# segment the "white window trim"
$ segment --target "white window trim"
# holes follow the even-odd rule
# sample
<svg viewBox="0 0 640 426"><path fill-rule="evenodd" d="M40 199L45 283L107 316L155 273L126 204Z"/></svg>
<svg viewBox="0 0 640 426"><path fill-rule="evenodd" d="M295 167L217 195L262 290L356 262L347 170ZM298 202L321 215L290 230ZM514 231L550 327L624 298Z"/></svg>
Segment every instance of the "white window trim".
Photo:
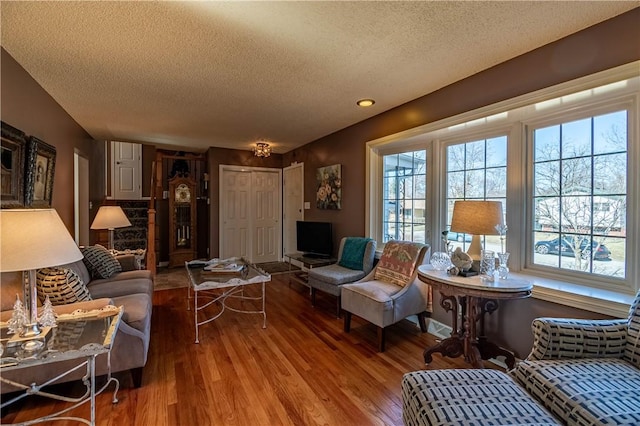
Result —
<svg viewBox="0 0 640 426"><path fill-rule="evenodd" d="M444 170L442 154L443 140L459 139L460 134L473 134L474 125L492 121L496 127L512 124L508 154L508 164L514 160L520 164L526 164L525 127L517 117L505 117L504 112L565 96L578 94L583 91L639 76L640 60L628 64L491 105L371 141L366 144L366 192L365 233L381 242L382 222L382 204L380 199L382 180L382 156L386 154L427 148L427 186L428 194L427 241L435 242L430 230L443 229L442 204L444 187L440 171ZM582 285L577 279L575 283L555 279L537 271L516 274L534 284L533 297L576 308L618 317L626 317L633 296L640 286L640 238L631 238L640 232L635 222L628 231L627 260L632 265L627 272L626 281L635 287L613 291ZM628 151L629 165L629 181L628 194L636 194L628 202L627 209L640 214L640 183L640 172L630 164L640 158L639 135L640 115L637 111L629 120L629 137L637 143L630 143ZM507 207L510 217L520 217L524 221L526 193L524 185L527 181L526 168L522 166L521 170L508 170L508 179L516 183L509 182L507 192ZM511 252L510 264L518 271L525 263L524 243L507 249ZM581 106L580 101L561 107L566 111ZM637 91L622 96L635 96L636 107L640 96ZM512 142L512 134L517 135L518 146ZM549 107L549 115L558 108ZM483 127L491 133L494 127ZM485 132L478 127L478 134ZM614 93L611 97L621 96Z"/></svg>

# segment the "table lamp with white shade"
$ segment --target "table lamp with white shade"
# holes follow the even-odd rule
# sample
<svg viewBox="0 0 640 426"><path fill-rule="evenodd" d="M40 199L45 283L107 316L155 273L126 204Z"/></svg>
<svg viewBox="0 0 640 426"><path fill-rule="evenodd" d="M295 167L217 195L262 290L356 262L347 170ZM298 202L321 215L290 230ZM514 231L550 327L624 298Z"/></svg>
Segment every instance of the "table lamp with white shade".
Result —
<svg viewBox="0 0 640 426"><path fill-rule="evenodd" d="M108 247L110 251L114 249L114 229L117 228L127 227L132 225L124 212L120 206L101 206L98 211L94 220L91 226L91 229L108 229L109 235Z"/></svg>
<svg viewBox="0 0 640 426"><path fill-rule="evenodd" d="M28 278L24 291L25 301L29 300L29 322L20 336L33 339L42 333L38 323L37 308L36 269L62 265L80 260L83 256L66 227L54 209L2 209L0 213L0 226L1 230L0 247L0 272L28 271ZM43 343L39 341L28 341L24 349L31 350L39 349Z"/></svg>
<svg viewBox="0 0 640 426"><path fill-rule="evenodd" d="M481 254L481 250L480 235L499 235L495 225L503 225L503 218L502 203L498 201L472 200L457 200L454 205L451 222L450 230L455 232L471 234L473 239L466 253L475 261L480 260Z"/></svg>

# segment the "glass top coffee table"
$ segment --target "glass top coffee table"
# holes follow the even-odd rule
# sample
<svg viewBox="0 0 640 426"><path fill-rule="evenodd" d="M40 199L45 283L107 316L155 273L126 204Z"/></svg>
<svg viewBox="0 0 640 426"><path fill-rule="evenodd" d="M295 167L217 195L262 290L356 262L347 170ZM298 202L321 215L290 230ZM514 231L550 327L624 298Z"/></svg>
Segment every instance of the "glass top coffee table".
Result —
<svg viewBox="0 0 640 426"><path fill-rule="evenodd" d="M271 280L271 275L242 258L230 258L225 260L214 259L207 261L197 260L185 263L190 282L188 288L188 307L191 307L191 294L193 290L193 299L195 334L195 343L199 343L199 326L213 321L221 316L227 309L234 312L263 315L263 328L266 328L265 291L265 284ZM252 296L245 293L245 287L250 285L261 285L261 295ZM199 322L198 317L200 312L203 319ZM244 306L246 302L250 302L248 308ZM259 308L255 306L254 302L258 302Z"/></svg>

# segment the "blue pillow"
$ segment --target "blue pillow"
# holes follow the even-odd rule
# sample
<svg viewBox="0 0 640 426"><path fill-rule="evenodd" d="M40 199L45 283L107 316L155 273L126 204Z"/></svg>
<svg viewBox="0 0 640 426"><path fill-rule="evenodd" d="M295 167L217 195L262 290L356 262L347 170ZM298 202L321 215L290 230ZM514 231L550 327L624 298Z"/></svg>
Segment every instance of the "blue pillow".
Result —
<svg viewBox="0 0 640 426"><path fill-rule="evenodd" d="M343 249L341 258L338 264L346 268L356 270L363 270L363 259L367 244L373 239L358 237L347 237Z"/></svg>

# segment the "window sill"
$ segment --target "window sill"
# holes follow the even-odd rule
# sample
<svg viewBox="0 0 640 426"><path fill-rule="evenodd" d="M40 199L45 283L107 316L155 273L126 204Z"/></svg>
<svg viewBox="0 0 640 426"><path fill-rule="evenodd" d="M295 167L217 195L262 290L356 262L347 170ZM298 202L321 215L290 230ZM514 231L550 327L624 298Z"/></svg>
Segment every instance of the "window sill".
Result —
<svg viewBox="0 0 640 426"><path fill-rule="evenodd" d="M633 295L590 287L578 284L531 275L519 273L511 273L510 276L531 282L533 285L532 297L538 299L592 312L608 315L617 318L627 318L630 306L634 299Z"/></svg>

